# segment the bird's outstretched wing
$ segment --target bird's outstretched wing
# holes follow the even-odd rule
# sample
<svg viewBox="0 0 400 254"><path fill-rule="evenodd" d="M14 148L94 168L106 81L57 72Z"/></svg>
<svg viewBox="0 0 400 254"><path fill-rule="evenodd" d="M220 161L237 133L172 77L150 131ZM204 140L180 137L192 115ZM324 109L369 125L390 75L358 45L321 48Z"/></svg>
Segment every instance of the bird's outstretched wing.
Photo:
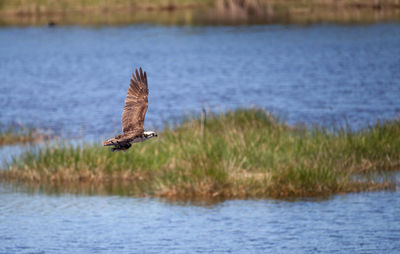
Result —
<svg viewBox="0 0 400 254"><path fill-rule="evenodd" d="M130 86L128 91L122 116L122 129L124 133L135 132L135 135L138 135L144 132L144 122L145 116L148 106L148 86L146 72L143 73L141 67L139 71L136 69L135 74L132 74L132 78L130 81Z"/></svg>

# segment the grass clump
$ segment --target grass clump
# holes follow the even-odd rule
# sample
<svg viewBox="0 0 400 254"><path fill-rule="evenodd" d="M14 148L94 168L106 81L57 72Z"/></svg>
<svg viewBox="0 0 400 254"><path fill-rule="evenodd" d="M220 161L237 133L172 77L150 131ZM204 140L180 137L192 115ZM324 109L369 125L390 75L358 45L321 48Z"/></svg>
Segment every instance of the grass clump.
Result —
<svg viewBox="0 0 400 254"><path fill-rule="evenodd" d="M16 158L0 174L0 180L19 181L76 190L84 185L99 186L107 193L115 191L137 195L146 195L176 199L223 199L246 198L279 198L323 196L338 193L391 188L395 185L390 178L383 177L378 181L375 175L387 171L400 169L400 120L394 120L383 122L359 131L339 130L331 131L321 128L310 128L290 126L278 120L266 111L258 109L239 109L235 111L210 116L204 121L199 118L189 120L173 128L167 127L161 132L158 139L134 145L125 153L110 153L108 149L96 144L88 144L80 146L60 145L27 152Z"/></svg>
<svg viewBox="0 0 400 254"><path fill-rule="evenodd" d="M8 145L26 143L32 143L44 140L49 138L49 135L41 133L38 129L31 127L25 127L17 124L5 125L0 124L0 146L3 145Z"/></svg>

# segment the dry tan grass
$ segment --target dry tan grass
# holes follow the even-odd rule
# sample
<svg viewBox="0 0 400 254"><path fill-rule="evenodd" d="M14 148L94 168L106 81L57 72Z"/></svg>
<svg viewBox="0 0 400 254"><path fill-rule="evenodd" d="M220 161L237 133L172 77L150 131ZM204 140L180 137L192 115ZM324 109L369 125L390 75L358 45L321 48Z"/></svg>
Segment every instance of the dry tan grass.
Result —
<svg viewBox="0 0 400 254"><path fill-rule="evenodd" d="M61 0L57 1L45 0L30 0L8 1L3 0L0 5L0 24L7 25L42 25L52 22L58 24L105 25L112 25L138 23L178 24L209 24L218 23L227 24L260 23L311 23L322 22L361 23L383 21L400 21L400 2L396 0L269 0L159 0L111 0L107 1L95 0L91 1L79 0Z"/></svg>
<svg viewBox="0 0 400 254"><path fill-rule="evenodd" d="M6 126L0 125L0 145L10 145L19 143L30 143L41 142L50 139L51 136L49 132L46 132L42 130L33 128L27 128L20 125L14 125Z"/></svg>

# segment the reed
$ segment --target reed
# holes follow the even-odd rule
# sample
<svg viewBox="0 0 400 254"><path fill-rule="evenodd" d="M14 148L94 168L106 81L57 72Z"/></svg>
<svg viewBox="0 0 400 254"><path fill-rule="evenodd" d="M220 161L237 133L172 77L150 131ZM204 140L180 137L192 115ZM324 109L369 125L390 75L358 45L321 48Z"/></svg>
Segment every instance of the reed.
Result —
<svg viewBox="0 0 400 254"><path fill-rule="evenodd" d="M277 198L324 196L339 193L394 188L395 181L383 173L400 169L400 119L380 122L373 126L357 131L339 129L332 131L322 128L307 128L299 126L290 126L262 109L239 109L225 114L212 114L205 118L194 118L174 127L167 127L159 134L159 138L135 145L125 153L113 153L98 144L89 144L78 146L61 144L27 152L16 158L0 172L0 180L5 181L16 181L67 190L83 188L83 186L97 187L115 195L114 191L131 195L145 195L178 200L197 199Z"/></svg>

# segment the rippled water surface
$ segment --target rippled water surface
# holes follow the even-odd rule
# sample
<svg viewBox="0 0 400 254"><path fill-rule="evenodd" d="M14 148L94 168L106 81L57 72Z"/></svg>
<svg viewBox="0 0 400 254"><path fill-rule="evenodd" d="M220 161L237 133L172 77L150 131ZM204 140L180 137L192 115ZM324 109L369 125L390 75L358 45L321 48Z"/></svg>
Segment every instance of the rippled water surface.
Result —
<svg viewBox="0 0 400 254"><path fill-rule="evenodd" d="M266 108L284 117L290 122L316 123L328 126L346 123L353 127L365 126L379 119L388 119L398 116L400 111L400 26L391 23L366 26L347 26L319 25L307 27L288 26L214 27L178 27L135 26L112 28L81 28L77 27L49 28L0 28L0 123L18 122L37 125L67 137L78 136L96 140L116 133L120 127L120 118L131 71L141 65L148 73L150 91L149 108L145 125L149 128L162 128L163 120L180 119L186 113L198 113L203 106L217 111L252 106ZM0 187L0 253L349 253L397 253L400 249L400 191L352 194L321 201L313 200L292 202L267 200L228 201L207 206L173 204L158 200L111 196L48 195L41 193L29 193L2 183ZM22 149L18 146L7 146L0 150L1 158L7 160Z"/></svg>
<svg viewBox="0 0 400 254"><path fill-rule="evenodd" d="M228 201L207 207L166 203L155 200L118 197L80 196L62 195L63 196L32 195L12 192L7 188L0 188L0 253L397 253L400 248L400 220L398 214L400 207L400 192L384 192L346 195L323 201L299 201L295 202L277 201Z"/></svg>
<svg viewBox="0 0 400 254"><path fill-rule="evenodd" d="M368 26L344 26L322 25L306 27L287 26L213 27L169 27L135 26L115 28L81 28L77 27L55 28L4 28L0 30L0 122L5 123L12 121L37 124L65 135L84 135L88 137L110 136L120 129L120 117L132 70L140 65L148 72L150 93L146 127L162 127L163 120L180 119L183 114L200 112L203 106L216 111L251 106L263 107L275 112L292 122L315 123L328 125L347 121L352 126L364 126L378 119L396 117L400 111L400 26L395 24L380 24Z"/></svg>

